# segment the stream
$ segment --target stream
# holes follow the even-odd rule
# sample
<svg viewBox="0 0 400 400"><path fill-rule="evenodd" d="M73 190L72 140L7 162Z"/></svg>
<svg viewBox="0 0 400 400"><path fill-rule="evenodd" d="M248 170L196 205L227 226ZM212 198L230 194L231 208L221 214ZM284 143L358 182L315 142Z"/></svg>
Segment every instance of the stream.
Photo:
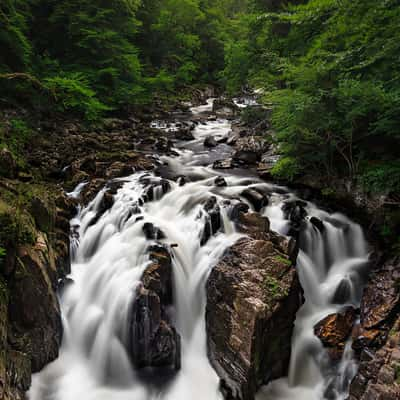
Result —
<svg viewBox="0 0 400 400"><path fill-rule="evenodd" d="M285 202L299 199L290 189L262 181L248 171L232 170L222 173L211 168L210 164L231 154L232 149L224 143L211 150L203 146L204 139L211 135L218 139L228 135L232 124L224 118L197 124L193 141L176 144L177 157L161 157L163 180L153 173L139 172L120 180L121 187L116 193L113 207L98 217L99 208L106 188L100 191L91 203L80 209L71 223L74 233L71 243L72 265L70 281L61 294L64 335L59 357L33 378L32 388L28 394L30 400L193 400L222 400L218 377L208 360L205 319L205 286L209 273L227 249L241 237L229 216L230 204L227 200L238 199L251 205L245 198L239 198L244 189L251 187L268 194L269 204L260 211L271 220L271 229L283 235L289 234L290 223L283 209ZM256 400L345 400L350 382L358 369L349 341L346 346L342 359L333 365L319 340L314 334L314 325L328 315L340 311L344 305L359 306L368 260L367 244L360 227L340 213L330 214L309 202L303 202L308 215L305 228L300 232L300 249L297 266L305 300L296 317L288 377L273 381L259 390ZM173 314L174 325L181 336L181 369L167 386L144 382L133 369L127 349L129 317L132 299L149 261L148 249L155 241L147 238L142 227L150 222L164 234L159 241L171 247L173 268L174 307ZM215 196L220 207L222 229L202 246L201 240L205 226L209 223L202 204L211 196ZM198 115L212 111L212 99L207 104L191 110ZM322 221L323 229L318 229L309 220L313 216ZM141 201L150 186L152 191L152 201ZM179 175L187 177L187 184L168 178ZM217 176L223 176L228 186L215 185ZM69 195L78 197L83 185ZM166 178L169 183L167 190L163 184Z"/></svg>

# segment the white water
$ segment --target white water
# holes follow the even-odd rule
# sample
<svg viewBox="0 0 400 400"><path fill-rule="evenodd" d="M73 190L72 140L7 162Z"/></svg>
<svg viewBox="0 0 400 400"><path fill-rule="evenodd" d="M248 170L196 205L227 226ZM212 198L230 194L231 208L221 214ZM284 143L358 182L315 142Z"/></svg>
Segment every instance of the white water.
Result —
<svg viewBox="0 0 400 400"><path fill-rule="evenodd" d="M195 131L196 140L186 146L175 159L164 158L172 172L196 177L197 181L181 186L170 180L171 190L165 194L155 189L156 200L140 206L140 214L132 214L131 210L146 189L141 182L144 174L154 183L159 179L151 174L138 173L124 179L123 187L116 193L114 206L92 225L105 189L84 209L80 211L71 224L74 230L71 284L64 290L61 299L64 329L64 336L59 358L34 377L29 396L30 400L188 400L223 400L219 390L219 380L207 358L205 323L205 284L208 274L226 249L240 237L228 217L228 207L225 200L235 198L249 185L249 179L236 176L224 176L229 186L216 189L214 182L217 172L200 164L205 162L207 152L199 146L206 135L224 135L229 127L228 121L220 120L201 125ZM336 400L344 399L347 385L342 382L350 378L355 369L350 344L338 368L331 369L319 340L313 336L313 326L325 316L340 309L342 305L332 305L332 296L344 277L350 282L351 295L346 303L358 304L361 286L359 273L366 263L367 253L361 229L341 215L330 215L308 203L307 214L317 216L324 221L325 230L322 235L309 221L302 237L298 268L306 299L305 303L297 315L289 377L273 382L261 390L257 397L261 400L322 400L325 388L338 376L336 387L345 389L337 391ZM140 277L148 264L147 248L154 242L146 240L142 229L145 222L151 222L165 233L162 243L179 245L172 248L175 302L175 325L182 338L182 368L170 384L161 388L144 384L134 373L127 351L129 312ZM282 203L295 196L276 186L256 181L255 186L270 194L270 205L262 211L271 219L272 229L287 235L290 226L282 210ZM200 238L206 222L206 214L201 212L203 202L211 196L216 196L222 211L223 231L213 236L204 246L200 246ZM193 113L210 112L212 107L211 99L207 105L193 109ZM79 189L72 194L79 195Z"/></svg>

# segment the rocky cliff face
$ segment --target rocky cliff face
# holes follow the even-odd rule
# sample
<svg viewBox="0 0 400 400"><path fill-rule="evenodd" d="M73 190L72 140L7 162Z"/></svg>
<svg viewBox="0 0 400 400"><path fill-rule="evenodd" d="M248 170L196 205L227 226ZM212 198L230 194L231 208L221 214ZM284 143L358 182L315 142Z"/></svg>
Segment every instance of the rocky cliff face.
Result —
<svg viewBox="0 0 400 400"><path fill-rule="evenodd" d="M353 346L358 353L360 358L359 370L350 388L350 400L394 400L400 398L400 290L399 282L400 276L400 261L398 257L383 264L378 263L377 270L372 273L368 284L364 291L361 307L361 316L360 325L354 334L354 342Z"/></svg>
<svg viewBox="0 0 400 400"><path fill-rule="evenodd" d="M0 278L0 399L23 399L25 391L30 387L31 373L38 371L57 357L62 337L62 327L59 303L56 292L59 282L69 270L69 252L68 221L74 208L61 191L53 186L43 187L36 185L28 186L12 181L1 180L2 189L0 199L0 244L6 251L0 262L1 267Z"/></svg>
<svg viewBox="0 0 400 400"><path fill-rule="evenodd" d="M254 398L255 392L261 384L284 375L287 372L294 318L302 300L301 290L295 268L291 261L295 247L286 243L286 239L278 240L276 236L269 233L269 221L255 213L239 212L237 222L239 228L247 235L230 248L211 273L207 283L207 297L206 320L209 356L212 364L221 379L221 389L227 399L249 400Z"/></svg>

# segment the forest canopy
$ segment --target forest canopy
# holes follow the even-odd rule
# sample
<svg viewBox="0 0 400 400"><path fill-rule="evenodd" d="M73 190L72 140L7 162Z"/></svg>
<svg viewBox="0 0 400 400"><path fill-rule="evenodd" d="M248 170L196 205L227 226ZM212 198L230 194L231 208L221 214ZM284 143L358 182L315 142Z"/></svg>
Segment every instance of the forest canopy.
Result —
<svg viewBox="0 0 400 400"><path fill-rule="evenodd" d="M2 89L0 102L10 104L21 104L40 109L51 109L55 103L59 110L69 111L93 121L105 112L149 102L158 93L173 92L174 88L199 83L216 83L224 64L224 46L229 19L242 9L233 0L111 0L103 1L81 0L3 0L0 5L0 74Z"/></svg>
<svg viewBox="0 0 400 400"><path fill-rule="evenodd" d="M209 0L3 0L0 4L0 107L21 106L44 112L66 112L88 121L94 121L105 115L152 102L157 96L170 97L193 85L214 84L234 96L249 87L263 93L262 103L272 108L273 129L283 157L274 170L276 177L291 179L305 171L321 171L328 177L339 175L362 181L371 191L380 191L391 186L395 192L400 190L400 167L398 158L400 114L400 5L398 0Z"/></svg>

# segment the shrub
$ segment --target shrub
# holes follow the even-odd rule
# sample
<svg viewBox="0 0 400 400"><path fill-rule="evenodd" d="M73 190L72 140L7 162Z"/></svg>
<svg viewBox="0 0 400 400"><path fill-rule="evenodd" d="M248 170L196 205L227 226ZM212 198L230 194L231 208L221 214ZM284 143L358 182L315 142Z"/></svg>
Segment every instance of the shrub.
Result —
<svg viewBox="0 0 400 400"><path fill-rule="evenodd" d="M392 162L375 166L371 166L366 169L359 178L359 180L363 187L366 192L373 193L384 193L388 192L399 193L400 191L400 162L398 161L396 162Z"/></svg>
<svg viewBox="0 0 400 400"><path fill-rule="evenodd" d="M111 109L97 99L95 91L90 88L87 80L84 74L80 73L70 73L63 76L57 76L45 79L46 86L53 94L59 106L59 111L71 111L83 117L88 121L92 122L99 119L104 112Z"/></svg>
<svg viewBox="0 0 400 400"><path fill-rule="evenodd" d="M283 157L275 164L270 173L275 177L279 179L283 179L288 181L292 181L300 172L300 170L296 159L289 157Z"/></svg>

